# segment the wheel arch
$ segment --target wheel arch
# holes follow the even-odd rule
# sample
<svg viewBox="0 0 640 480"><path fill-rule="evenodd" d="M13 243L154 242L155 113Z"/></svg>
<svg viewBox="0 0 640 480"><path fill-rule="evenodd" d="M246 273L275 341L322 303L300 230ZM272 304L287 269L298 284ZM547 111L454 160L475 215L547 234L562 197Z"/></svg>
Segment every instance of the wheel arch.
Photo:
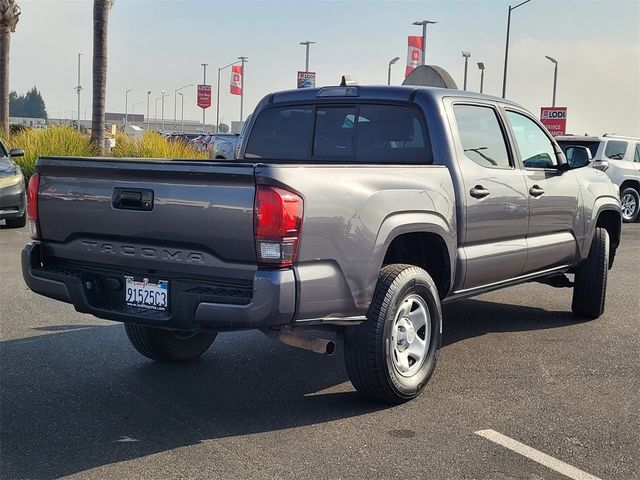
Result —
<svg viewBox="0 0 640 480"><path fill-rule="evenodd" d="M456 236L454 228L442 217L436 214L423 212L415 213L408 212L394 215L385 219L378 234L375 251L376 263L378 271L386 265L396 263L403 263L419 266L428 272L436 284L441 299L447 296L451 289L454 277ZM436 252L430 256L429 252Z"/></svg>

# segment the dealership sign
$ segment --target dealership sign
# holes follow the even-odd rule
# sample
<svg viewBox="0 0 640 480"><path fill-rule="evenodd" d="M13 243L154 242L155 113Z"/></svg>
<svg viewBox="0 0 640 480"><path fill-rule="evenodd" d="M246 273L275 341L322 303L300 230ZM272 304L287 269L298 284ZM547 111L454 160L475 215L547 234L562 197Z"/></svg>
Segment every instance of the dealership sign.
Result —
<svg viewBox="0 0 640 480"><path fill-rule="evenodd" d="M316 84L316 72L298 71L297 78L297 88L314 88Z"/></svg>
<svg viewBox="0 0 640 480"><path fill-rule="evenodd" d="M540 115L541 122L553 136L558 136L566 134L566 129L567 107L541 107L541 117Z"/></svg>
<svg viewBox="0 0 640 480"><path fill-rule="evenodd" d="M197 104L199 108L205 109L211 107L211 85L201 84L197 86Z"/></svg>

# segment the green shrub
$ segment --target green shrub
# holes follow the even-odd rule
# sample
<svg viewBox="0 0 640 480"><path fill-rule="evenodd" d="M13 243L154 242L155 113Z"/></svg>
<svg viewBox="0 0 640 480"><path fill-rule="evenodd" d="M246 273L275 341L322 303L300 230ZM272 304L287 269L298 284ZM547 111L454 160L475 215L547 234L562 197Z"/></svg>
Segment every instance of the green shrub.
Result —
<svg viewBox="0 0 640 480"><path fill-rule="evenodd" d="M141 138L136 139L121 133L116 136L116 144L111 154L116 157L153 158L185 158L204 159L208 158L208 153L196 150L191 144L178 140L170 141L155 132L145 132Z"/></svg>
<svg viewBox="0 0 640 480"><path fill-rule="evenodd" d="M25 151L25 156L15 158L16 163L20 166L27 181L34 171L37 159L41 156L96 156L98 152L91 142L89 136L78 132L69 126L58 126L44 129L29 128L18 132L9 136L6 143L9 148L21 148Z"/></svg>

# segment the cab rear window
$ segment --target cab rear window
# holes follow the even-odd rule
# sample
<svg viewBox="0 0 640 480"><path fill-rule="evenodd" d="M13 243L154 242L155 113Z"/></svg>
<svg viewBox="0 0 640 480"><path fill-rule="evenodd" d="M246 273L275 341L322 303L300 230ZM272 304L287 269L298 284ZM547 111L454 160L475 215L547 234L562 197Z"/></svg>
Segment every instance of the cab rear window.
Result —
<svg viewBox="0 0 640 480"><path fill-rule="evenodd" d="M337 162L354 161L360 163L410 163L429 164L433 162L429 138L420 112L415 106L358 104L354 105L302 105L270 108L261 112L251 130L245 153L245 159L263 159L301 161Z"/></svg>

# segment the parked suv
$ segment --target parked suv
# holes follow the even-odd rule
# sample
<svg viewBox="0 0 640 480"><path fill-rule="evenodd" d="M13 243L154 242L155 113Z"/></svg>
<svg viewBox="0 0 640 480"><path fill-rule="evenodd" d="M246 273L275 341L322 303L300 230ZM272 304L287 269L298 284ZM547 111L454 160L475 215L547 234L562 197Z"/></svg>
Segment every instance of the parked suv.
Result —
<svg viewBox="0 0 640 480"><path fill-rule="evenodd" d="M557 142L564 151L567 146L583 146L588 148L591 154L593 167L606 173L619 188L622 207L622 214L624 222L634 222L638 220L640 211L640 138L605 134L601 136L580 136L568 135L556 137Z"/></svg>

